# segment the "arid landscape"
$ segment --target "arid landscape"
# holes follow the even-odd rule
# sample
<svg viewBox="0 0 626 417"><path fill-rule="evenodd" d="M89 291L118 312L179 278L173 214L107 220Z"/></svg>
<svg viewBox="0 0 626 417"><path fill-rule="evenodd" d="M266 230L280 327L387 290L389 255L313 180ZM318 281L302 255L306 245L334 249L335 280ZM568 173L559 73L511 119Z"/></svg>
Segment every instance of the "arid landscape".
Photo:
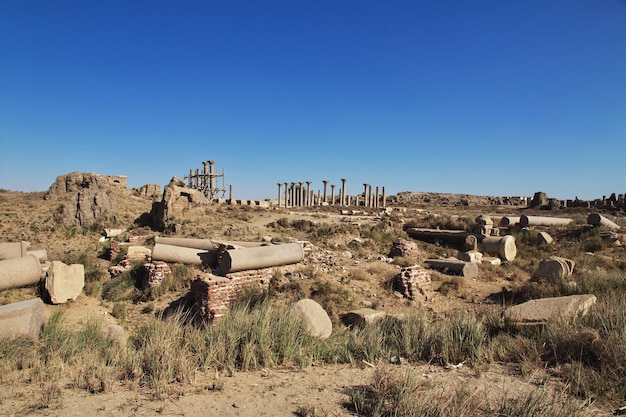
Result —
<svg viewBox="0 0 626 417"><path fill-rule="evenodd" d="M626 401L626 254L624 250L624 196L570 205L537 195L525 204L514 204L502 198L432 193L402 193L370 206L319 203L287 207L274 200L259 203L203 200L183 185L170 183L162 193L154 188L130 189L91 174L73 174L58 179L48 192L26 193L0 189L0 242L30 242L31 250L46 249L48 261L84 265L84 286L76 299L54 305L41 282L0 291L1 306L41 297L45 303L45 324L37 337L18 336L0 338L0 415L335 416L571 416L619 414ZM297 242L304 248L303 260L270 268L270 279L240 288L225 315L213 321L212 298L203 311L191 285L202 277L211 285L230 279L210 265L166 262L171 273L157 285L146 283L146 254L154 249L157 237L205 239L216 243L221 251L246 247L242 242L274 248ZM560 308L537 320L509 308L532 300L593 294L591 305ZM307 321L290 309L301 299L312 299L324 309L333 325L330 337L315 337ZM488 248L489 238L497 245L514 245L515 253L502 247L499 254ZM541 218L568 220L562 224L532 223ZM447 237L442 231L462 232L462 239ZM592 213L608 222L590 224ZM524 217L526 226L505 221ZM436 267L437 260L451 262L447 268Z"/></svg>

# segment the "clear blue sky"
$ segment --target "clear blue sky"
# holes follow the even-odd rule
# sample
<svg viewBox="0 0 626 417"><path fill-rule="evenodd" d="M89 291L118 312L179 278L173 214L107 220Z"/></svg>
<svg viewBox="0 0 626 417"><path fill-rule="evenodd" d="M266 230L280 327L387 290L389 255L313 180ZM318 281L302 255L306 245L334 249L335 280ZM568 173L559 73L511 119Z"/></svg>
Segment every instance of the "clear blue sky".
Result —
<svg viewBox="0 0 626 417"><path fill-rule="evenodd" d="M148 183L167 184L173 175L181 178L210 158L226 173L226 184L233 186L234 198L276 198L277 182L312 181L316 190L325 178L336 185L346 177L348 194L361 193L364 183L386 187L389 194L405 191L427 191L489 195L530 195L541 190L556 198L593 198L626 191L626 0L324 1L172 1L0 0L0 188L27 191L46 190L58 176L75 170L127 176L130 188Z"/></svg>

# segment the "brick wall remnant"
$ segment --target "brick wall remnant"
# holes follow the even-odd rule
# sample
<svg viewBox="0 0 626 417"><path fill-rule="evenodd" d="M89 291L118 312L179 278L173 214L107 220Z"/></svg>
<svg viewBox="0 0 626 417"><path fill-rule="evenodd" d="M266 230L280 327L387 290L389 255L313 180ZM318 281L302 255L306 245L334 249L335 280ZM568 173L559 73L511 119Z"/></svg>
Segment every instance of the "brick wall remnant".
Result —
<svg viewBox="0 0 626 417"><path fill-rule="evenodd" d="M409 299L414 300L420 295L427 298L426 291L429 288L432 281L431 276L431 272L427 269L420 265L415 265L403 268L401 271L394 279L394 289Z"/></svg>
<svg viewBox="0 0 626 417"><path fill-rule="evenodd" d="M161 285L166 276L171 275L171 270L168 264L162 261L152 261L154 262L145 263L143 266L145 273L143 279L143 287L145 288L157 286Z"/></svg>
<svg viewBox="0 0 626 417"><path fill-rule="evenodd" d="M274 268L265 268L261 269L244 271L226 274L226 276L219 276L209 273L201 273L192 281L191 290L199 316L204 320L215 323L221 319L228 311L240 293L245 288L254 287L260 290L268 290L270 281L274 274Z"/></svg>

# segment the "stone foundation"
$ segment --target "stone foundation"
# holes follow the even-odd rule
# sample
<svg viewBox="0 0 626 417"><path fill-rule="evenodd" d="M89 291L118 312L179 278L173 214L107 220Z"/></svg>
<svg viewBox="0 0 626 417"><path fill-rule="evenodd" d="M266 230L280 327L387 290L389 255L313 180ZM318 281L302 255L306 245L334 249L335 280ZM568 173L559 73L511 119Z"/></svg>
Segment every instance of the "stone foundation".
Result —
<svg viewBox="0 0 626 417"><path fill-rule="evenodd" d="M162 261L152 261L154 262L145 263L143 266L145 271L143 279L143 287L145 288L157 286L161 285L166 276L170 275L172 273L170 268L168 264Z"/></svg>

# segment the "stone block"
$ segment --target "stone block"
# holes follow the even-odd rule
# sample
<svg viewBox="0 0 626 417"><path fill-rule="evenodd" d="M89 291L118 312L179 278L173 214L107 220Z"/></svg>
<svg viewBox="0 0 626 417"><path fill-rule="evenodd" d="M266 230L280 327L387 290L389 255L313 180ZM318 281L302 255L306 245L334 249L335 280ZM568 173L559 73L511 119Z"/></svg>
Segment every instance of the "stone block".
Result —
<svg viewBox="0 0 626 417"><path fill-rule="evenodd" d="M481 252L475 251L459 251L456 257L460 260L466 262L475 263L479 263L482 261L483 255Z"/></svg>
<svg viewBox="0 0 626 417"><path fill-rule="evenodd" d="M45 313L43 301L39 298L23 301L6 305L0 306L0 338L12 338L18 336L29 336L35 338L39 336L42 327L45 323Z"/></svg>
<svg viewBox="0 0 626 417"><path fill-rule="evenodd" d="M507 308L503 314L504 318L518 324L541 324L563 320L571 320L585 315L590 307L597 302L596 295L588 294L583 295L577 295L531 300L521 304Z"/></svg>
<svg viewBox="0 0 626 417"><path fill-rule="evenodd" d="M342 320L345 325L352 327L359 327L361 328L368 324L373 323L385 317L386 313L385 312L369 308L361 308L363 309L354 310L349 312L342 317Z"/></svg>
<svg viewBox="0 0 626 417"><path fill-rule="evenodd" d="M82 291L85 281L84 265L80 264L67 265L59 261L53 261L47 274L45 281L45 288L48 293L50 300L53 304L60 304L65 303L71 300L75 300Z"/></svg>
<svg viewBox="0 0 626 417"><path fill-rule="evenodd" d="M537 238L537 245L551 245L554 241L554 240L550 234L546 232L543 231L538 233Z"/></svg>
<svg viewBox="0 0 626 417"><path fill-rule="evenodd" d="M301 317L305 322L311 335L323 339L329 338L332 333L332 323L327 313L320 304L310 299L301 299L291 307L291 312Z"/></svg>
<svg viewBox="0 0 626 417"><path fill-rule="evenodd" d="M145 260L147 256L151 256L152 251L149 249L143 246L128 246L127 249L127 256L129 260Z"/></svg>

